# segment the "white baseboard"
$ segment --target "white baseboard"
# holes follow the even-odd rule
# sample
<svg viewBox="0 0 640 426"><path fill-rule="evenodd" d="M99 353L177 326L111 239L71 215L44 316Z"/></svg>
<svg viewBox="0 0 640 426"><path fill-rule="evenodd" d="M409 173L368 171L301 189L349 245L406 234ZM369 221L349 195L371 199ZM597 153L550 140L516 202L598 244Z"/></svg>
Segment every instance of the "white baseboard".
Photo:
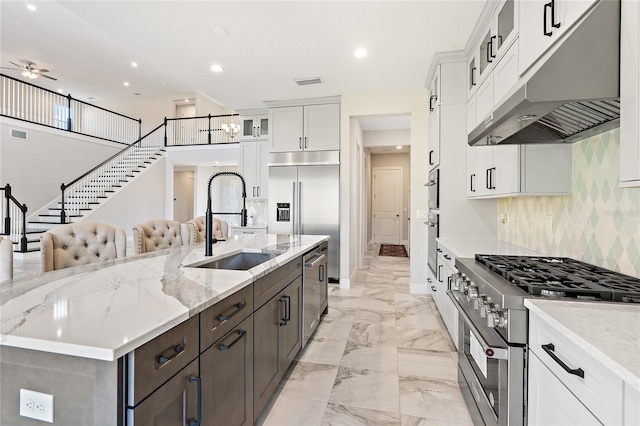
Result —
<svg viewBox="0 0 640 426"><path fill-rule="evenodd" d="M350 280L348 279L343 279L341 278L339 283L339 287L342 289L350 289Z"/></svg>

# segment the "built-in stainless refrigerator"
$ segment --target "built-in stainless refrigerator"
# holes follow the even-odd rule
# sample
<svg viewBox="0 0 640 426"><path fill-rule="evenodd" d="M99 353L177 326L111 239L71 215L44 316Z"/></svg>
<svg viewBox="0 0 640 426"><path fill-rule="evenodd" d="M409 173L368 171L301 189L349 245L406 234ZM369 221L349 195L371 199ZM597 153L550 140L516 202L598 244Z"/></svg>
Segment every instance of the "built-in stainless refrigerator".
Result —
<svg viewBox="0 0 640 426"><path fill-rule="evenodd" d="M270 154L269 169L269 194L268 201L269 233L281 234L330 235L329 248L328 275L331 282L338 282L339 273L339 151L324 151L322 152L275 153Z"/></svg>

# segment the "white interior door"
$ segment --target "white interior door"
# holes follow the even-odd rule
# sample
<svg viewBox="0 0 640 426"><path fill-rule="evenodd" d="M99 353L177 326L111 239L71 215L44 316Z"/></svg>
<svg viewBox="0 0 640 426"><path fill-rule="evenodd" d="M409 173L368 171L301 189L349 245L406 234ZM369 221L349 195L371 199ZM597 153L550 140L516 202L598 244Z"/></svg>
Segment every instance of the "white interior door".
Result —
<svg viewBox="0 0 640 426"><path fill-rule="evenodd" d="M174 171L174 201L173 220L184 223L194 218L194 171Z"/></svg>
<svg viewBox="0 0 640 426"><path fill-rule="evenodd" d="M400 225L402 198L402 177L400 168L373 168L373 230L374 234L373 238L375 242L394 244L399 244L400 240Z"/></svg>

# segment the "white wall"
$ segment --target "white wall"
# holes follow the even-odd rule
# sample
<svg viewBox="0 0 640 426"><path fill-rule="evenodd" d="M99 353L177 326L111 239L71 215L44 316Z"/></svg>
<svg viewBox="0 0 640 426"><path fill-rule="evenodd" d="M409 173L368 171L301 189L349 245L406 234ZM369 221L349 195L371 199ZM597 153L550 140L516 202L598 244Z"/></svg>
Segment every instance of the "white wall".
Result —
<svg viewBox="0 0 640 426"><path fill-rule="evenodd" d="M396 130L387 130L365 131L364 134L364 146L367 147L393 146L410 144L411 133L410 129L400 129Z"/></svg>
<svg viewBox="0 0 640 426"><path fill-rule="evenodd" d="M341 200L340 229L341 247L340 274L341 286L349 284L351 275L358 266L355 261L358 257L353 251L357 249L356 233L352 231L364 219L355 217L357 198L356 182L352 178L351 169L356 163L354 159L356 149L350 137L351 117L366 115L391 114L411 114L410 140L411 148L411 217L415 218L417 209L427 210L427 196L423 186L427 179L427 170L424 160L427 156L428 133L427 129L428 113L426 100L428 99L427 92L423 86L399 89L364 92L351 92L342 94L341 109L341 161L340 196ZM427 247L426 231L420 221L411 220L410 263L410 281L412 291L426 292L426 269Z"/></svg>
<svg viewBox="0 0 640 426"><path fill-rule="evenodd" d="M125 230L128 239L132 239L132 228L137 224L154 218L170 218L165 215L165 200L167 191L164 185L165 179L165 165L166 159L162 158L157 160L111 198L96 210L85 217L84 221L105 223Z"/></svg>
<svg viewBox="0 0 640 426"><path fill-rule="evenodd" d="M88 171L125 147L125 145L105 141L19 121L3 116L0 120L0 185L11 184L14 194L19 201L27 205L29 214L35 212L61 195L60 187L61 183L68 183ZM12 128L28 132L28 141L10 137Z"/></svg>
<svg viewBox="0 0 640 426"><path fill-rule="evenodd" d="M173 95L154 97L133 96L129 98L103 101L97 104L102 107L136 119L142 119L142 134L144 135L159 125L163 123L165 117L170 118L175 117L175 102L181 102L185 99L195 99L196 111L196 116L204 116L209 114L216 115L233 113L229 109L218 104L214 101L200 94L190 93L182 93Z"/></svg>

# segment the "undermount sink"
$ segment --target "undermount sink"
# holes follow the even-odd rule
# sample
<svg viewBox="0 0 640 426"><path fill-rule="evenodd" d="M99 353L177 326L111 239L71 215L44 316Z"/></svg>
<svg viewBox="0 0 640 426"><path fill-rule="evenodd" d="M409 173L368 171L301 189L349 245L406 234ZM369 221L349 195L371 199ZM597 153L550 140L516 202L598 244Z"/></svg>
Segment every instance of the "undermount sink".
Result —
<svg viewBox="0 0 640 426"><path fill-rule="evenodd" d="M197 266L199 268L215 269L234 270L248 270L256 266L266 262L278 256L281 253L274 252L264 253L240 252L227 257L222 258Z"/></svg>

